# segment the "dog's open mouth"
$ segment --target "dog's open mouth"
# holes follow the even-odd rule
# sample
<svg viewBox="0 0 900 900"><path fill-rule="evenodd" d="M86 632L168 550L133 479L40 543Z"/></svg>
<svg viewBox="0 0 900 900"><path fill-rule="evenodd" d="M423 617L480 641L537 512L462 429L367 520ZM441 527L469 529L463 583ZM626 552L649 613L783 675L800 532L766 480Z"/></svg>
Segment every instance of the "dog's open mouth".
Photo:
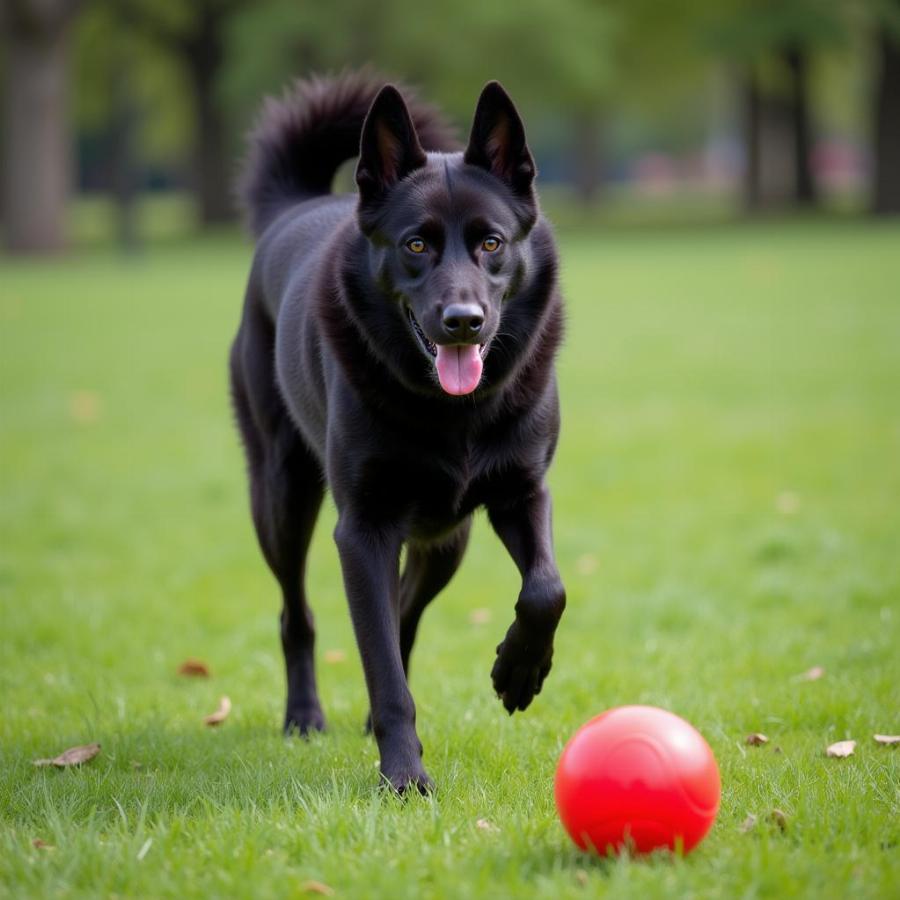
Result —
<svg viewBox="0 0 900 900"><path fill-rule="evenodd" d="M428 339L409 307L406 308L407 315L414 332L419 340L420 344L431 357L437 357L437 345Z"/></svg>
<svg viewBox="0 0 900 900"><path fill-rule="evenodd" d="M468 394L474 391L480 383L483 369L483 360L487 351L487 344L458 344L438 345L431 341L425 334L409 307L405 310L412 328L422 348L434 361L441 387L446 393L456 396Z"/></svg>

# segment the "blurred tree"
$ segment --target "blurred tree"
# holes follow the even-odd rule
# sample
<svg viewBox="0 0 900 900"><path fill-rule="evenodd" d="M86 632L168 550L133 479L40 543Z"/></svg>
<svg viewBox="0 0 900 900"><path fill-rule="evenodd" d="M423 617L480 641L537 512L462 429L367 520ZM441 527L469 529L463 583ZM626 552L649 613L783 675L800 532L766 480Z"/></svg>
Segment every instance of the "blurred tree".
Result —
<svg viewBox="0 0 900 900"><path fill-rule="evenodd" d="M121 248L129 252L137 247L136 202L141 180L137 148L141 106L136 89L136 80L145 63L145 56L130 34L122 18L120 4L115 0L95 0L86 9L78 24L75 41L77 62L75 76L78 89L75 107L75 119L81 138L79 174L89 189L109 191L114 201L116 238Z"/></svg>
<svg viewBox="0 0 900 900"><path fill-rule="evenodd" d="M655 0L605 0L606 6L615 16L615 37L609 48L613 87L603 107L620 149L630 156L651 141L658 146L683 149L695 144L708 128L711 68L708 56L698 36L698 4L703 0L689 0L676 4L662 4Z"/></svg>
<svg viewBox="0 0 900 900"><path fill-rule="evenodd" d="M53 252L65 245L65 207L70 188L72 146L69 117L69 55L72 26L80 6L80 0L5 0L0 10L0 26L5 46L3 149L2 186L6 244L12 252Z"/></svg>
<svg viewBox="0 0 900 900"><path fill-rule="evenodd" d="M841 0L716 0L700 15L705 21L704 28L715 51L731 61L739 73L745 155L744 200L748 209L787 204L810 206L818 200L812 169L812 120L810 104L810 57L821 48L842 40Z"/></svg>
<svg viewBox="0 0 900 900"><path fill-rule="evenodd" d="M138 239L136 219L136 203L139 184L139 176L135 145L138 112L133 83L126 56L121 51L113 55L111 71L110 90L109 146L111 188L117 212L116 230L119 246L127 252L137 249Z"/></svg>
<svg viewBox="0 0 900 900"><path fill-rule="evenodd" d="M186 3L175 0L120 0L123 17L135 30L178 59L185 72L192 106L193 139L192 172L201 223L207 225L231 220L235 214L231 183L231 145L227 110L220 97L219 83L226 61L225 34L228 20L250 0L196 0Z"/></svg>
<svg viewBox="0 0 900 900"><path fill-rule="evenodd" d="M876 17L877 73L874 108L872 208L876 214L900 214L900 0L874 0Z"/></svg>
<svg viewBox="0 0 900 900"><path fill-rule="evenodd" d="M410 0L383 0L378 5L364 0L336 0L324 5L298 4L293 0L278 0L248 6L230 21L229 36L230 57L235 61L225 74L224 92L230 105L248 120L264 94L275 92L293 76L369 64L385 74L418 85L467 126L479 91L486 81L499 77L525 111L541 111L572 122L569 139L577 146L575 156L582 159L580 185L585 196L596 192L597 117L613 83L608 51L615 27L613 14L593 0L520 0L515 6L458 0L452 5L415 3Z"/></svg>
<svg viewBox="0 0 900 900"><path fill-rule="evenodd" d="M187 161L193 134L190 97L186 85L186 75L177 58L129 24L124 16L121 0L91 0L78 20L75 37L75 90L74 118L81 142L80 176L85 189L113 191L112 173L123 165L117 158L121 148L129 151L133 176L139 188L150 185L181 186L190 179ZM125 141L118 139L123 109L127 109L131 138Z"/></svg>

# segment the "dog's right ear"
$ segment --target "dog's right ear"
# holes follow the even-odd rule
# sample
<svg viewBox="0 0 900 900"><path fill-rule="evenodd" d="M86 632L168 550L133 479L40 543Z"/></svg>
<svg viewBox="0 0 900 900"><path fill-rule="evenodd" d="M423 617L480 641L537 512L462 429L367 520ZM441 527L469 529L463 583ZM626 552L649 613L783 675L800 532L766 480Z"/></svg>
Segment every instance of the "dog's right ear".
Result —
<svg viewBox="0 0 900 900"><path fill-rule="evenodd" d="M425 165L426 155L421 145L404 99L396 87L389 84L382 88L372 103L363 125L359 159L356 171L356 181L363 206L377 202L397 182L414 170Z"/></svg>

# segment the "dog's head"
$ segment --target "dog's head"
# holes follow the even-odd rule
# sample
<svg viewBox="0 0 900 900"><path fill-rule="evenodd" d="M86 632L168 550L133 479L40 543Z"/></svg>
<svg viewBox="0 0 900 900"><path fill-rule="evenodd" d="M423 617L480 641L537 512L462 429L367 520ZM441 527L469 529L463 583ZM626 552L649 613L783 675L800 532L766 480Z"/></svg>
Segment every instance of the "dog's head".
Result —
<svg viewBox="0 0 900 900"><path fill-rule="evenodd" d="M533 188L535 165L527 145L522 120L508 95L496 81L485 86L477 105L468 146L462 154L425 153L401 94L391 85L384 87L373 102L364 125L356 179L359 189L358 221L370 244L371 272L382 292L393 299L392 315L401 319L409 343L433 369L444 393L463 396L476 390L481 382L483 363L498 332L504 302L516 292L529 262L526 238L539 215Z"/></svg>

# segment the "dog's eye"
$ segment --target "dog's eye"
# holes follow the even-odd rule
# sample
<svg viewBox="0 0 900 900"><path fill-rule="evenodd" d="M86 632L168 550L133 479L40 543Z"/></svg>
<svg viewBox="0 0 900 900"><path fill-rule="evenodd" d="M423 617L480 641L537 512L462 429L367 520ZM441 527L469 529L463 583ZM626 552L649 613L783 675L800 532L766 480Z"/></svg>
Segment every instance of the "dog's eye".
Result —
<svg viewBox="0 0 900 900"><path fill-rule="evenodd" d="M415 254L420 254L426 252L427 246L424 240L415 236L406 242L406 248Z"/></svg>
<svg viewBox="0 0 900 900"><path fill-rule="evenodd" d="M501 245L501 241L497 236L491 235L483 239L482 248L485 252L492 253L498 250Z"/></svg>

